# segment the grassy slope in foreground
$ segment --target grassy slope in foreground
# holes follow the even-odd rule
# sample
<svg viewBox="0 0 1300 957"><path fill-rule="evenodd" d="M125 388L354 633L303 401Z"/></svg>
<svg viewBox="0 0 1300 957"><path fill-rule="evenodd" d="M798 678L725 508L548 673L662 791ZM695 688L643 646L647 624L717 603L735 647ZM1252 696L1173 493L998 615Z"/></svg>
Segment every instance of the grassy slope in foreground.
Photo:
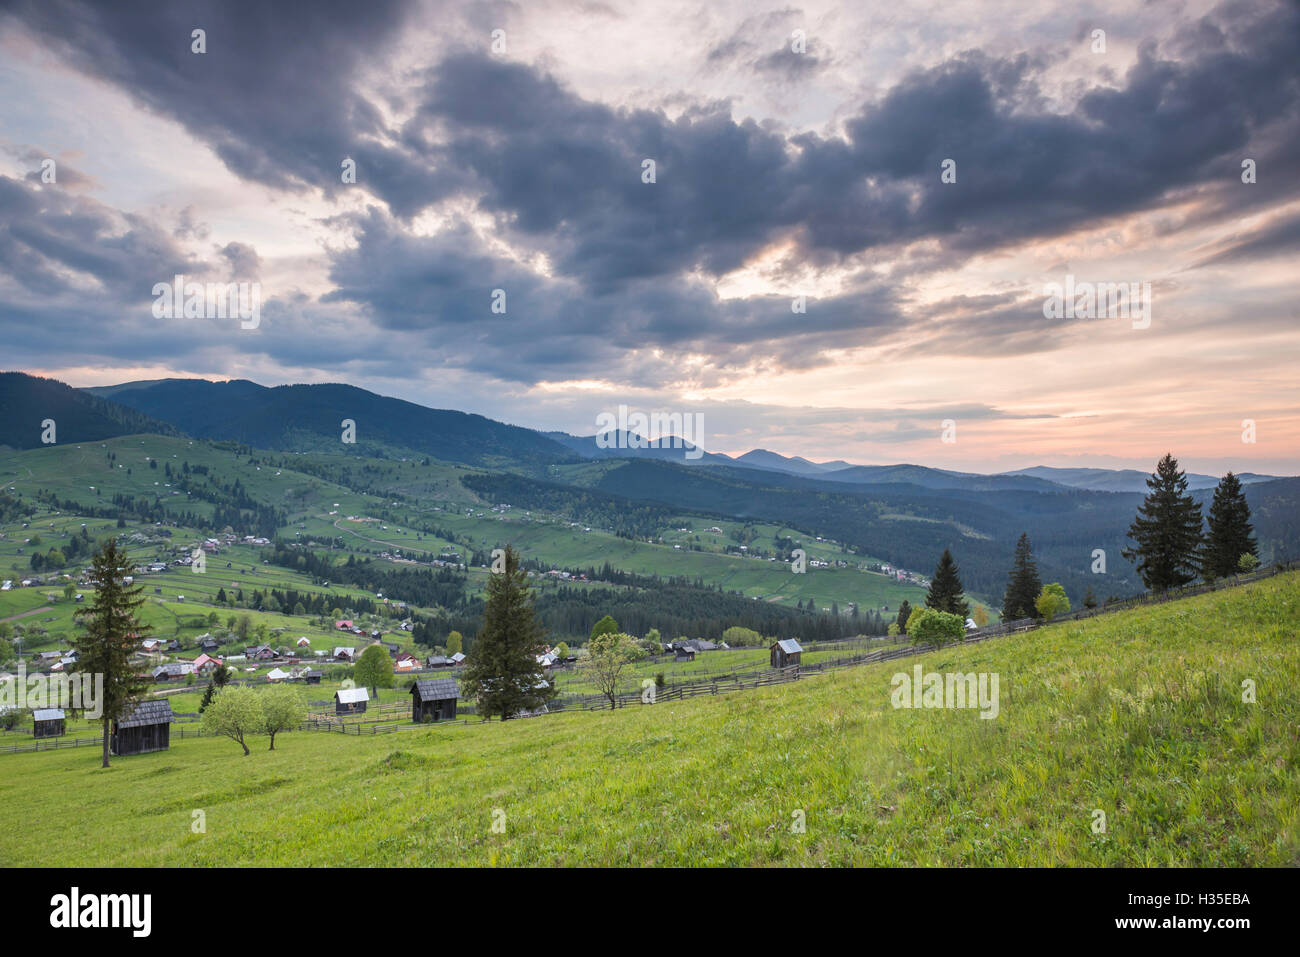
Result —
<svg viewBox="0 0 1300 957"><path fill-rule="evenodd" d="M1250 586L972 646L723 697L507 723L433 728L363 739L303 732L282 736L274 753L259 738L249 758L228 740L182 740L166 753L124 759L102 772L92 750L0 756L0 863L45 865L822 864L891 865L1294 865L1298 856L1300 679L1300 575L1290 574ZM984 721L974 711L894 710L889 703L891 675L918 660L930 671L997 671L1001 677L1001 715ZM1242 703L1240 685L1248 677L1257 684L1258 704ZM191 810L206 810L207 834L191 834ZM506 811L506 834L491 833L493 808ZM1107 812L1107 833L1092 833L1093 809ZM795 810L806 816L806 834L790 832Z"/></svg>

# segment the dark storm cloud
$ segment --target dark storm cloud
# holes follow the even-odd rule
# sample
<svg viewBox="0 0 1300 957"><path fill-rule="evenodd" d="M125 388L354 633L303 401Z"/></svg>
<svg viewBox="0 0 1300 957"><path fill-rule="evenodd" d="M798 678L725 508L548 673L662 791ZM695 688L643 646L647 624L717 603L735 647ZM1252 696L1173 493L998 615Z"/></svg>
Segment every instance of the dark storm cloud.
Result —
<svg viewBox="0 0 1300 957"><path fill-rule="evenodd" d="M1295 143L1300 137L1296 108L1300 63L1296 39L1300 13L1288 4L1246 20L1241 13L1188 26L1172 44L1181 59L1169 59L1147 43L1119 89L1097 88L1083 95L1072 113L1056 114L1045 107L1035 81L1043 66L1026 55L1001 60L970 52L908 77L847 122L844 139L807 133L788 139L777 130L732 120L726 106L702 106L674 120L659 112L614 109L585 101L533 68L469 54L449 56L431 74L429 96L407 135L436 126L444 135L434 153L450 167L470 174L479 204L524 242L549 253L560 270L594 287L694 270L717 276L735 268L777 238L794 239L805 257L819 262L925 239L938 241L949 254L949 266L972 254L1097 223L1108 217L1156 207L1181 190L1229 191L1242 150L1257 139ZM645 186L639 177L641 159L656 159L657 183ZM943 160L957 163L957 183L940 182ZM1232 214L1233 200L1222 198L1222 213Z"/></svg>
<svg viewBox="0 0 1300 957"><path fill-rule="evenodd" d="M377 89L363 89L361 77L394 47L409 6L388 0L289 7L268 3L116 4L111 9L63 0L15 5L21 22L83 71L117 85L207 142L236 174L273 187L338 189L341 157L357 160L359 184L383 204L350 218L357 246L330 253L334 289L323 306L360 305L379 330L423 335L444 359L512 382L616 374L651 384L682 375L675 355L703 352L719 369L766 363L786 368L816 368L831 349L891 341L911 331L901 303L875 279L793 316L783 297L720 300L707 283L783 242L796 263L861 265L865 258L899 259L915 241L931 241L915 268L952 269L969 257L1027 240L1050 237L1189 195L1217 216L1239 215L1242 203L1283 203L1300 194L1300 183L1284 169L1300 142L1300 13L1293 4L1229 6L1184 28L1161 49L1147 42L1116 87L1094 86L1063 114L1046 106L1037 82L1048 65L1026 54L999 59L970 51L908 76L833 131L789 134L773 126L734 120L726 103L694 104L678 116L587 101L538 67L453 48L397 96L412 108L400 129L387 128ZM160 232L135 219L132 231L110 234L90 210L68 206L49 224L23 213L0 233L0 265L30 287L58 287L60 262L120 283L177 256ZM925 340L927 351L952 350L973 331L995 355L1003 341L1036 352L1017 304L1008 300L911 320L950 330ZM413 215L448 198L470 200L524 260L544 254L551 276L490 250L462 223L432 237L412 232ZM714 52L714 62L763 64L799 17L786 11L723 42ZM1242 194L1237 168L1247 148L1271 157L1269 186ZM465 15L484 27L509 14L509 6L480 5ZM494 287L507 290L509 319L489 312ZM190 53L190 29L207 29L207 54ZM0 210L34 200L0 187ZM940 183L941 162L957 161L957 183ZM657 183L640 180L645 158L656 160ZM285 362L310 347L285 340Z"/></svg>
<svg viewBox="0 0 1300 957"><path fill-rule="evenodd" d="M175 244L173 237L146 218L113 210L97 202L47 186L36 188L0 175L0 271L31 294L46 296L96 288L113 296L147 298L151 284L198 265Z"/></svg>
<svg viewBox="0 0 1300 957"><path fill-rule="evenodd" d="M460 223L431 236L413 236L394 218L373 206L365 215L348 217L356 231L356 246L336 253L330 277L336 288L323 301L358 303L377 326L399 333L423 332L430 348L453 348L468 369L503 380L525 382L609 374L634 384L657 385L680 374L682 356L703 353L718 367L742 367L755 362L778 360L786 367L815 367L826 350L865 344L897 333L908 324L888 287L872 282L832 300L808 299L806 314L793 314L790 298L774 296L721 300L707 284L683 278L632 282L603 295L563 277L549 279L520 264L489 253L473 230ZM493 289L506 292L506 315L494 314L491 307ZM661 350L662 359L646 358L650 350Z"/></svg>
<svg viewBox="0 0 1300 957"><path fill-rule="evenodd" d="M377 62L397 35L410 5L402 0L321 0L300 4L239 0L171 3L125 0L108 4L63 0L18 0L8 12L74 66L127 91L146 106L178 121L193 135L210 144L226 165L241 177L283 189L339 187L342 159L351 155L381 189L385 181L417 182L434 194L436 183L426 165L398 151L366 143L383 130L379 109L355 84L357 70ZM191 52L191 31L206 30L206 54Z"/></svg>
<svg viewBox="0 0 1300 957"><path fill-rule="evenodd" d="M1224 173L1257 134L1297 144L1300 11L1293 5L1231 6L1183 27L1162 51L1146 42L1118 90L1099 86L1083 95L1071 113L1055 114L1043 105L1035 81L1043 66L1024 54L1002 60L971 52L909 76L845 123L844 136L794 135L732 119L725 105L702 105L674 120L657 111L616 109L584 100L536 68L477 53L452 52L430 70L419 110L400 131L386 130L375 105L353 82L360 66L382 57L403 21L403 5L390 0L295 9L272 4L115 5L113 13L67 1L18 5L18 16L89 72L118 84L207 140L238 174L275 186L314 184L333 189L341 155L357 159L359 179L403 219L451 194L466 192L516 236L550 255L560 271L601 291L626 281L698 270L716 276L735 268L777 237L794 237L803 255L816 262L922 239L937 239L955 258L1067 230L1117 214L1149 208L1178 189L1224 184ZM802 15L787 9L755 18L713 52L720 59L740 57L762 37L787 33ZM189 30L200 22L208 32L208 54L189 53ZM657 184L641 183L641 162L649 157L657 162ZM957 161L957 184L940 183L941 162ZM479 7L474 16L493 18L493 7Z"/></svg>

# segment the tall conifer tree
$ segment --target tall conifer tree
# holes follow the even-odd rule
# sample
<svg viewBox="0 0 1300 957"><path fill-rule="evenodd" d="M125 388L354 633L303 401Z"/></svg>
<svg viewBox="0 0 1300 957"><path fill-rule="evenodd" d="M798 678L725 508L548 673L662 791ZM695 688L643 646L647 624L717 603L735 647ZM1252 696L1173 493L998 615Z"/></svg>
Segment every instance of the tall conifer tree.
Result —
<svg viewBox="0 0 1300 957"><path fill-rule="evenodd" d="M958 575L958 569L949 550L945 549L931 581L926 600L926 605L937 610L958 615L965 621L969 612L968 604L963 599L963 588Z"/></svg>
<svg viewBox="0 0 1300 957"><path fill-rule="evenodd" d="M1042 589L1042 584L1038 573L1027 533L1022 533L1016 547L1013 568L1004 595L1004 600L1001 614L1004 621L1036 617L1035 602Z"/></svg>
<svg viewBox="0 0 1300 957"><path fill-rule="evenodd" d="M1171 454L1166 454L1157 465L1157 471L1146 481L1150 490L1127 534L1136 544L1122 552L1124 557L1134 562L1147 588L1158 592L1186 584L1198 574L1202 536L1202 519L1199 504L1187 493L1188 481Z"/></svg>
<svg viewBox="0 0 1300 957"><path fill-rule="evenodd" d="M895 621L899 626L899 630L901 634L906 634L906 622L911 613L912 609L908 600L904 599L899 608Z"/></svg>
<svg viewBox="0 0 1300 957"><path fill-rule="evenodd" d="M74 643L78 654L76 670L85 676L103 675L101 722L103 726L102 767L109 768L111 723L129 715L148 687L147 681L135 671L131 658L140 648L140 639L152 629L138 620L135 612L144 602L142 585L126 585L125 579L134 574L134 564L124 549L120 549L115 540L109 539L92 557L91 576L96 588L95 598L91 605L74 613L86 624L84 630Z"/></svg>
<svg viewBox="0 0 1300 957"><path fill-rule="evenodd" d="M478 715L487 718L497 714L504 720L541 707L556 693L553 683L546 681L538 657L544 653L546 633L536 618L526 571L520 567L518 553L507 545L503 571L489 575L483 623L473 644L461 683L462 695L467 698L477 698Z"/></svg>
<svg viewBox="0 0 1300 957"><path fill-rule="evenodd" d="M1203 577L1210 578L1226 577L1237 573L1242 554L1248 554L1258 558L1258 550L1250 520L1250 510L1239 479L1230 470L1216 486L1208 517L1208 529L1202 568Z"/></svg>

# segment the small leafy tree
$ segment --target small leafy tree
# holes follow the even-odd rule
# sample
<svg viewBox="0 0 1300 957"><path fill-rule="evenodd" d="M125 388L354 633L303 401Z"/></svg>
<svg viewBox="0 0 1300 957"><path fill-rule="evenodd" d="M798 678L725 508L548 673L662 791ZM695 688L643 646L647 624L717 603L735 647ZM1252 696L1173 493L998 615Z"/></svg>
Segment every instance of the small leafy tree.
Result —
<svg viewBox="0 0 1300 957"><path fill-rule="evenodd" d="M274 685L261 695L264 720L263 728L270 737L270 750L274 750L276 733L291 731L299 727L305 719L307 711L305 698L299 689L283 684Z"/></svg>
<svg viewBox="0 0 1300 957"><path fill-rule="evenodd" d="M1239 559L1237 565L1238 570L1242 573L1249 573L1255 571L1259 566L1260 562L1257 556L1248 552L1242 554Z"/></svg>
<svg viewBox="0 0 1300 957"><path fill-rule="evenodd" d="M225 736L240 744L245 756L251 754L245 739L261 730L264 723L262 703L258 694L246 686L236 686L225 689L212 700L202 715L201 726L205 734Z"/></svg>
<svg viewBox="0 0 1300 957"><path fill-rule="evenodd" d="M752 629L739 626L731 626L724 630L722 638L727 645L733 647L756 646L763 644L763 637L759 632Z"/></svg>
<svg viewBox="0 0 1300 957"><path fill-rule="evenodd" d="M370 645L362 653L353 671L353 676L358 685L370 687L377 702L379 687L391 688L393 683L393 663L383 645Z"/></svg>
<svg viewBox="0 0 1300 957"><path fill-rule="evenodd" d="M602 635L613 634L619 633L619 628L617 623L611 616L607 615L595 623L590 634L589 641L593 640Z"/></svg>
<svg viewBox="0 0 1300 957"><path fill-rule="evenodd" d="M928 645L936 649L961 639L965 632L965 620L960 615L926 607L914 610L908 619L908 634L914 644Z"/></svg>
<svg viewBox="0 0 1300 957"><path fill-rule="evenodd" d="M1035 607L1041 617L1046 621L1050 621L1057 616L1070 611L1070 602L1061 583L1052 583L1044 586L1035 603Z"/></svg>
<svg viewBox="0 0 1300 957"><path fill-rule="evenodd" d="M616 707L616 697L625 670L634 661L645 656L634 637L621 633L599 635L587 642L589 657L584 667L600 692L611 701L611 708Z"/></svg>
<svg viewBox="0 0 1300 957"><path fill-rule="evenodd" d="M453 630L448 634L446 644L446 655L451 656L463 652L463 635L458 631Z"/></svg>

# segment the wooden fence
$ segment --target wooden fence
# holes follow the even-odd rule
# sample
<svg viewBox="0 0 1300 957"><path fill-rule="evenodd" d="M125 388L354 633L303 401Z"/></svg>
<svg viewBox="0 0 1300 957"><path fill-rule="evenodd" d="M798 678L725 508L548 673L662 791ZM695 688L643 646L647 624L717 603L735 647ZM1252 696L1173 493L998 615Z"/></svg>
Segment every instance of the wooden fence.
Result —
<svg viewBox="0 0 1300 957"><path fill-rule="evenodd" d="M96 735L67 735L54 738L36 739L29 743L6 746L0 746L0 754L9 753L23 753L89 746L102 748L103 740L102 734ZM173 725L170 731L170 740L208 736L199 728L184 729Z"/></svg>

